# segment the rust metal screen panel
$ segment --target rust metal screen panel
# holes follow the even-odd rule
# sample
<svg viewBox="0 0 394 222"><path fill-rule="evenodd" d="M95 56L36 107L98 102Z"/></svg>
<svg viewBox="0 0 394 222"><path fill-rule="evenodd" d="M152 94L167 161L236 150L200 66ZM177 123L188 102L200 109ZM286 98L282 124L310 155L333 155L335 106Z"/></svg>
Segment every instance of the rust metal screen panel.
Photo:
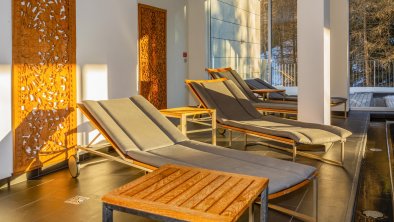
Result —
<svg viewBox="0 0 394 222"><path fill-rule="evenodd" d="M76 71L75 20L75 0L13 0L13 113L14 153L14 173L21 173L65 160L76 151L68 149L76 145L76 98L75 75Z"/></svg>
<svg viewBox="0 0 394 222"><path fill-rule="evenodd" d="M139 88L140 94L150 101L156 108L161 109L167 108L167 75L166 46L166 11L155 7L139 4L138 8L139 26Z"/></svg>

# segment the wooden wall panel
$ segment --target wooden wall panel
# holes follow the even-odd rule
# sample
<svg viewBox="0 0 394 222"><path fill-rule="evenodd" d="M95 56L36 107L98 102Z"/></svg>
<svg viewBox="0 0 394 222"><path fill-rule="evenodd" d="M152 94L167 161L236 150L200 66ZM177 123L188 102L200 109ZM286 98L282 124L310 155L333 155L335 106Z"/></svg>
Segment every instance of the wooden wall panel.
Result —
<svg viewBox="0 0 394 222"><path fill-rule="evenodd" d="M13 0L13 120L14 142L14 173L20 173L68 159L74 150L68 151L67 148L73 147L76 143L76 98L75 75L76 69L75 0Z"/></svg>
<svg viewBox="0 0 394 222"><path fill-rule="evenodd" d="M166 48L166 10L161 9L146 5L139 4L138 10L139 24L139 88L140 94L149 100L156 108L160 109L167 108L167 71Z"/></svg>

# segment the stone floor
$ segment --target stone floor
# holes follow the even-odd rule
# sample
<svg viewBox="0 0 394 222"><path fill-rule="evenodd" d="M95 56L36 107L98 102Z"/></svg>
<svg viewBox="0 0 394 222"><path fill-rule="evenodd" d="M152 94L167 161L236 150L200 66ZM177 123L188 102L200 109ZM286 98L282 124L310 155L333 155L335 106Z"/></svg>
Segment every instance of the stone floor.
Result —
<svg viewBox="0 0 394 222"><path fill-rule="evenodd" d="M81 175L76 179L72 179L66 169L32 180L13 185L10 190L0 189L0 221L57 221L101 221L101 206L100 197L106 193L126 183L143 175L142 171L121 164L113 161L109 161L98 158L93 158L81 165ZM313 160L298 157L297 162L312 165L319 168L319 203L319 221L351 221L361 160L366 141L366 132L369 120L369 114L361 112L352 112L347 120L341 119L333 119L333 124L349 129L354 133L346 142L346 156L344 168L329 165ZM297 191L271 201L274 203L307 214L312 214L312 191L311 186L307 186ZM289 159L288 155L260 145L248 146L247 152L280 158ZM114 221L150 221L150 220L122 213L115 213ZM269 215L270 221L299 221L292 218L270 210ZM339 159L340 155L340 145L336 143L324 156L328 158ZM232 148L243 150L243 136L239 134L234 134L234 142ZM79 205L68 204L64 202L77 195L89 198ZM200 141L210 142L209 134L195 134L190 137ZM218 145L227 146L227 137L218 135ZM247 221L247 214L241 217L240 221Z"/></svg>

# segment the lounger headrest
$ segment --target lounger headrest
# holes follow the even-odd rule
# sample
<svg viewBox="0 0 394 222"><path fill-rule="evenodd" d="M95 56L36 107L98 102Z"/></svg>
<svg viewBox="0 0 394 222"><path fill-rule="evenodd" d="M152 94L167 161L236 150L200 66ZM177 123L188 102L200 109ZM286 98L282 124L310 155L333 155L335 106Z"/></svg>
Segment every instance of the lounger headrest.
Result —
<svg viewBox="0 0 394 222"><path fill-rule="evenodd" d="M243 94L245 94L247 98L253 102L260 102L260 101L254 94L251 90L246 83L238 73L237 71L233 70L228 70L224 71L218 72L213 72L211 75L215 78L225 78L229 80L232 80L235 85L241 90Z"/></svg>
<svg viewBox="0 0 394 222"><path fill-rule="evenodd" d="M261 114L255 109L251 103L235 84L230 80L226 80L224 81L213 81L201 82L195 81L190 83L195 91L198 95L204 104L209 108L216 109L219 122L225 121L230 119L237 120L247 120L252 119L261 118Z"/></svg>
<svg viewBox="0 0 394 222"><path fill-rule="evenodd" d="M131 150L139 150L146 151L167 146L186 140L188 139L168 120L151 104L141 96L134 96L130 98L115 99L100 101L84 101L83 103L86 108L121 150L125 153Z"/></svg>

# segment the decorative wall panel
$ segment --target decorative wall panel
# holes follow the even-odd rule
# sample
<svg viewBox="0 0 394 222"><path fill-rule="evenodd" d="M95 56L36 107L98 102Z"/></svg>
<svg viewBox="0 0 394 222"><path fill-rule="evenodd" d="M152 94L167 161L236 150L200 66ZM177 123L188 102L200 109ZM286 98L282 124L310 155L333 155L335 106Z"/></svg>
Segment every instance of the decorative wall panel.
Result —
<svg viewBox="0 0 394 222"><path fill-rule="evenodd" d="M166 41L166 10L161 9L150 6L139 4L138 10L139 16L139 77L140 81L139 88L140 94L147 98L157 109L162 109L167 107L167 80Z"/></svg>
<svg viewBox="0 0 394 222"><path fill-rule="evenodd" d="M75 73L76 54L75 45L75 0L13 0L13 119L14 141L14 173L20 173L51 164L67 159L74 151L67 150L76 144L76 137L75 132L76 128Z"/></svg>

